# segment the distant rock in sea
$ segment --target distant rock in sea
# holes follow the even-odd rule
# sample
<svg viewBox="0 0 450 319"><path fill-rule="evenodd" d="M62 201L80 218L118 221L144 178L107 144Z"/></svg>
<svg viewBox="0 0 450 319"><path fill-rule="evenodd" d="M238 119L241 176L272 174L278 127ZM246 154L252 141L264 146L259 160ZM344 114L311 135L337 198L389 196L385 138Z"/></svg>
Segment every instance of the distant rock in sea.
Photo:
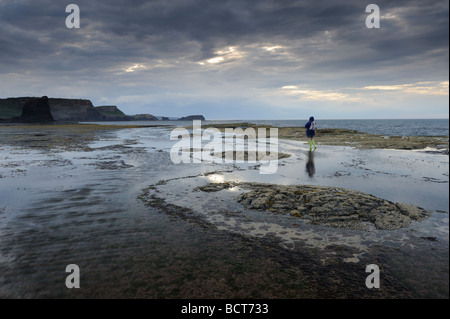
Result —
<svg viewBox="0 0 450 319"><path fill-rule="evenodd" d="M185 121L200 120L204 121L205 119L203 115L189 115L191 116L182 117L177 120L180 121Z"/></svg>
<svg viewBox="0 0 450 319"><path fill-rule="evenodd" d="M150 114L138 114L134 115L129 115L130 120L141 121L147 121L151 120L152 121L157 120L159 119Z"/></svg>
<svg viewBox="0 0 450 319"><path fill-rule="evenodd" d="M40 98L34 98L27 101L23 106L22 113L20 117L13 118L13 121L18 122L33 123L37 123L52 122L54 121L47 96L44 96Z"/></svg>

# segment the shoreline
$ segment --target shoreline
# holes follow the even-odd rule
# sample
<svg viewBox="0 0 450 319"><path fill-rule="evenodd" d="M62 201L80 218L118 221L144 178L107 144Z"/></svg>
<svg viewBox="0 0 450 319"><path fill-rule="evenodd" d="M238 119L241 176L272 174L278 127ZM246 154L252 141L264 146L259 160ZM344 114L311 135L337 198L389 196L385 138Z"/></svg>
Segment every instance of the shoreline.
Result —
<svg viewBox="0 0 450 319"><path fill-rule="evenodd" d="M449 136L426 136L422 135L412 136L391 136L365 133L353 130L338 128L333 129L329 128L321 129L319 128L314 139L317 145L326 145L347 146L354 147L358 149L389 149L412 150L424 150L428 148L433 148L444 154L449 154ZM202 129L212 128L216 128L223 132L227 128L236 128L240 127L244 129L248 128L252 128L256 130L259 128L278 128L278 139L307 142L306 129L302 127L286 127L255 124L244 122L242 123L232 123L210 124L202 125ZM185 128L192 128L192 125Z"/></svg>
<svg viewBox="0 0 450 319"><path fill-rule="evenodd" d="M101 129L111 129L132 128L157 127L164 127L169 125L159 124L151 124L147 125L133 124L122 125L106 124L97 124L100 122L92 122L92 124L88 122L60 122L54 121L56 122L42 123L21 123L17 122L11 123L4 123L0 122L0 127L30 127L51 128L74 127L85 127Z"/></svg>
<svg viewBox="0 0 450 319"><path fill-rule="evenodd" d="M378 229L371 224L364 230L330 227L326 223L310 223L300 215L311 208L298 209L297 205L310 204L316 199L306 197L315 192L301 194L301 184L316 184L312 187L324 190L319 199L331 202L346 194L337 194L335 189L349 188L361 191L361 193L372 194L373 185L386 182L386 190L373 196L384 199L391 193L405 195L394 202L422 202L421 197L414 195L416 184L422 188L425 186L425 207L437 198L441 207L445 204L442 193L433 194L434 190L441 192L442 186L448 186L448 175L444 179L441 173L446 173L447 167L440 168L438 172L431 171L426 167L436 167L448 157L407 151L359 150L349 146L324 146L316 151L314 160L319 175L312 179L304 172L309 156L301 141L285 139L280 145L280 152L292 154L280 160L279 172L271 176L261 176L254 167L245 163L217 165L208 162L200 165L171 163L168 152L172 144L165 129L124 130L119 132L116 129L128 128L122 125L102 126L102 125L21 126L4 131L8 141L2 140L0 148L14 151L0 160L0 180L8 193L8 204L0 207L0 222L13 227L12 230L35 236L39 249L48 245L48 253L53 251L53 243L38 241L40 234L17 228L16 219L25 216L43 226L55 224L60 229L61 244L68 244L65 236L69 224L82 234L90 226L98 238L112 245L120 238L123 244L134 244L132 237L112 237L107 227L115 227L117 235L128 225L131 234L137 227L143 228L143 239L149 240L148 225L159 229L159 224L151 224L153 219L161 215L169 216L166 226L181 220L180 226L209 231L214 236L224 234L224 240L212 247L207 259L223 262L222 255L214 253L217 249L228 253L229 240L253 251L257 250L267 273L273 273L275 283L280 277L268 264L277 263L280 256L283 257L283 266L299 272L304 284L311 284L311 295L317 298L339 296L343 298L415 298L419 286L432 291L434 282L420 282L404 286L405 280L394 272L400 270L403 276L408 270L407 279L416 278L416 272L423 268L438 275L438 285L445 284L438 273L445 265L445 248L448 252L448 212L436 213L420 221L411 218L409 226L404 214L400 213L397 225L405 226L395 230ZM254 194L267 194L260 202L269 208L285 209L279 206L288 202L276 190L285 188L285 185L298 185L291 191L299 193L296 208L300 217L289 209L287 214L246 208L234 198L242 191L235 187L249 185L258 188L259 183L269 180L270 184ZM383 269L384 291L369 291L363 283L366 275L362 266L368 263L378 263ZM405 258L421 258L421 266L417 271L403 262ZM251 262L245 254L237 261L230 256L230 261L245 265ZM257 269L243 273L243 277L257 276L264 270ZM96 209L102 210L101 223L95 225ZM120 201L126 198L133 206L124 205L123 209L117 210ZM286 296L284 289L288 284L278 286L277 296ZM184 236L188 247L197 239L189 238L190 230ZM210 275L219 282L222 274L220 269ZM233 292L233 287L222 285L221 292ZM166 281L160 283L171 282L171 276L160 270ZM439 297L448 297L448 290L434 294ZM293 289L289 291L296 297L306 297ZM38 205L26 196L33 194L38 199ZM395 208L382 201L379 207ZM340 283L336 284L330 277L332 272ZM142 254L143 263L148 263L148 255ZM200 277L207 271L200 267L198 273ZM22 203L14 203L13 198L20 198ZM111 219L104 229L103 221ZM98 254L95 244L91 250ZM401 266L393 267L393 260ZM427 233L430 228L437 233ZM168 254L161 250L161 257ZM327 184L326 188L320 188L321 184ZM21 209L21 204L30 210ZM258 284L266 282L260 278ZM83 261L84 255L77 255ZM130 253L130 260L136 257ZM175 274L180 270L173 268Z"/></svg>
<svg viewBox="0 0 450 319"><path fill-rule="evenodd" d="M314 140L318 146L323 145L348 146L360 149L388 149L411 150L420 150L434 152L447 155L449 154L449 136L427 136L423 135L407 136L392 136L376 134L371 134L353 130L338 128L327 128L323 129L318 129ZM150 124L146 125L138 124L100 124L97 122L89 123L71 122L54 122L52 123L0 123L0 128L3 127L28 128L26 127L47 129L52 128L80 128L94 130L109 130L138 128L161 127L171 128L176 127L176 122L172 125L164 124ZM242 129L252 128L256 130L259 128L278 128L278 138L284 140L291 140L304 142L308 141L303 127L287 127L268 125L254 124L246 122L238 123L202 124L201 129L213 128L217 128L223 133L226 128L244 128ZM192 126L185 126L183 128L192 129Z"/></svg>

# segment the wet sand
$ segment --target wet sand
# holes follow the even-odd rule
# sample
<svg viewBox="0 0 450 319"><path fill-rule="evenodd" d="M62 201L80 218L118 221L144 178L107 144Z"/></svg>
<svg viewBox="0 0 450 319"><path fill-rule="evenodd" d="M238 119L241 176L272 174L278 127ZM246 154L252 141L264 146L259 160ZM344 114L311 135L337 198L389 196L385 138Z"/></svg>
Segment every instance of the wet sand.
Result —
<svg viewBox="0 0 450 319"><path fill-rule="evenodd" d="M310 154L301 136L280 141L280 153L290 155L280 159L277 174L266 176L259 174L255 164L172 164L169 155L171 144L168 128L149 127L145 128L125 127L99 130L61 126L57 129L31 127L9 128L1 142L0 175L0 297L115 298L448 298L448 157L439 145L437 153L428 153L434 149L411 151L328 145L317 135L318 150ZM334 191L338 188L356 190L383 200L421 207L430 212L424 219L410 219L409 224L395 230L378 229L373 223L362 229L332 227L326 223L313 223L294 214L281 214L269 209L255 209L239 202L240 195L250 192L246 185L261 185L261 183L278 187L293 185L310 185ZM82 289L70 292L64 285L65 265L76 262L82 270ZM380 265L382 289L368 289L365 285L365 265L373 263Z"/></svg>

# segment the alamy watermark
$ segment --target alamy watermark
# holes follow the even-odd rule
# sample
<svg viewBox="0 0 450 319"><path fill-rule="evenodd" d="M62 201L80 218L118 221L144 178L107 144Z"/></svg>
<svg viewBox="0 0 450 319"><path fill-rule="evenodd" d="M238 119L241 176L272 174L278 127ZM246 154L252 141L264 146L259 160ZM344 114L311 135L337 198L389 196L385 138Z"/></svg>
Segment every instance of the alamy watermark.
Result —
<svg viewBox="0 0 450 319"><path fill-rule="evenodd" d="M70 13L66 18L65 25L66 23L66 27L70 29L75 28L80 28L80 9L78 5L74 4L68 4L65 10L66 13Z"/></svg>
<svg viewBox="0 0 450 319"><path fill-rule="evenodd" d="M68 264L66 268L66 273L70 273L71 274L67 276L65 281L66 287L70 289L75 288L80 288L80 270L77 264Z"/></svg>
<svg viewBox="0 0 450 319"><path fill-rule="evenodd" d="M371 289L374 288L380 288L380 271L378 265L374 264L370 264L366 266L366 268L365 272L370 274L371 275L367 276L366 281L365 283L367 288Z"/></svg>
<svg viewBox="0 0 450 319"><path fill-rule="evenodd" d="M380 28L380 10L377 4L370 4L366 6L366 13L370 13L366 18L365 23L367 28Z"/></svg>
<svg viewBox="0 0 450 319"><path fill-rule="evenodd" d="M204 162L215 163L253 163L260 164L259 169L261 174L275 174L278 168L278 128L259 128L256 130L250 127L244 129L240 127L232 128L225 128L223 133L217 128L211 128L202 129L200 120L193 120L192 133L186 128L176 128L171 131L170 139L179 141L172 146L170 153L170 157L173 163L177 164L182 163L200 163Z"/></svg>

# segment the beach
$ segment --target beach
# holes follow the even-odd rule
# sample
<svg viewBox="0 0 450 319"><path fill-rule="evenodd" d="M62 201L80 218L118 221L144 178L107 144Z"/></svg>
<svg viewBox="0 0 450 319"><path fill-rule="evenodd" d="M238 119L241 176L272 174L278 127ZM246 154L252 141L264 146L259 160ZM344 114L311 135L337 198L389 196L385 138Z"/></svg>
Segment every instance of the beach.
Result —
<svg viewBox="0 0 450 319"><path fill-rule="evenodd" d="M319 130L316 139L318 149L310 153L302 127L278 127L278 158L276 174L260 174L259 163L200 162L174 164L169 154L175 142L169 138L174 125L95 125L1 126L0 152L0 296L4 298L322 298L448 298L448 136L389 136L336 128ZM65 287L65 266L76 263L80 268L82 289L70 290ZM380 267L381 289L368 288L365 283L369 263ZM234 127L231 123L209 124L219 129ZM244 127L262 127L255 124L239 124ZM379 219L389 214L388 220Z"/></svg>

